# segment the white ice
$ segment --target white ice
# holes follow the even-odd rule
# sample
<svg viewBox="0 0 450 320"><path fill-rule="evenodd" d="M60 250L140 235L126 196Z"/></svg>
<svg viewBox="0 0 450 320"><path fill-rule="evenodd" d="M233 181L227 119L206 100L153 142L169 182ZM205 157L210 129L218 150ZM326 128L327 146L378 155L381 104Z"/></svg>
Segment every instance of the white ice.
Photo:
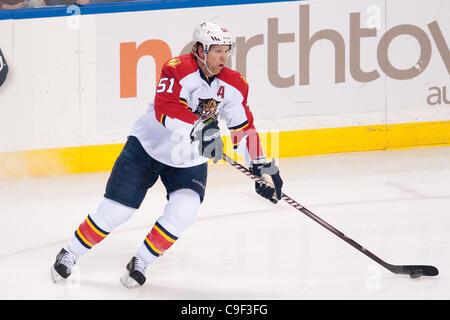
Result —
<svg viewBox="0 0 450 320"><path fill-rule="evenodd" d="M70 279L54 285L50 277L50 268L59 250L72 236L74 231L101 199L109 172L46 177L0 180L0 299L450 299L450 249L450 147L429 147L398 150L359 152L280 159L280 169L284 182L285 193L390 264L430 264L440 268L439 276L414 279L391 273L285 202L274 205L255 195L253 181L227 164L210 167L206 197L196 221L166 253L147 270L147 281L143 287L130 290L124 287L119 280L126 264L136 251L162 211L166 202L164 188L160 181L149 191L143 204L132 219L116 229L107 238L79 260Z"/></svg>

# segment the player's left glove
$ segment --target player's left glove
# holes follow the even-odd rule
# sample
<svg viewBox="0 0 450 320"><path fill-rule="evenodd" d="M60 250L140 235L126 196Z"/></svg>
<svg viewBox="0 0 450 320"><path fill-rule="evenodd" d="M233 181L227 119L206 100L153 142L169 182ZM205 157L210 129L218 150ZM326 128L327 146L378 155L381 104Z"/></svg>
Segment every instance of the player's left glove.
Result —
<svg viewBox="0 0 450 320"><path fill-rule="evenodd" d="M281 198L283 182L280 176L278 167L275 165L275 161L273 158L270 163L266 162L260 162L252 163L249 169L251 173L263 179L265 183L255 182L255 189L258 194L276 204Z"/></svg>
<svg viewBox="0 0 450 320"><path fill-rule="evenodd" d="M205 157L213 159L215 164L216 163L223 158L223 144L218 125L218 121L213 118L210 118L203 122L199 119L199 125L195 125L191 133L191 141L199 141L199 153Z"/></svg>

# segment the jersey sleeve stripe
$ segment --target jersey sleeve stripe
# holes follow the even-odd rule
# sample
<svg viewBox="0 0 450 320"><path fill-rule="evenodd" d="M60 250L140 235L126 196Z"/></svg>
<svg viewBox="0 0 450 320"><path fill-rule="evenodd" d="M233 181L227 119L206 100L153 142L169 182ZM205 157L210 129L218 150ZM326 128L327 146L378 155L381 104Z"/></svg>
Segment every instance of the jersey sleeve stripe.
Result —
<svg viewBox="0 0 450 320"><path fill-rule="evenodd" d="M160 123L164 126L165 126L166 115L165 114L161 114L161 116L159 120Z"/></svg>
<svg viewBox="0 0 450 320"><path fill-rule="evenodd" d="M249 126L249 124L248 120L247 120L242 123L236 126L230 127L228 128L230 132L234 132L245 129L245 128Z"/></svg>
<svg viewBox="0 0 450 320"><path fill-rule="evenodd" d="M188 106L188 104L186 100L187 99L182 98L181 96L179 99L179 102L187 106Z"/></svg>

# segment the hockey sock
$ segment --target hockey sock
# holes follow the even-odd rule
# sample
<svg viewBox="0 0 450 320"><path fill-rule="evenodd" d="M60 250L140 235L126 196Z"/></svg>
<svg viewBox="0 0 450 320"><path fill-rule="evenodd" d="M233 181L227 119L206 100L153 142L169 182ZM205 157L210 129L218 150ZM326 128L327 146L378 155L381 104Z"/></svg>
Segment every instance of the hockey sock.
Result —
<svg viewBox="0 0 450 320"><path fill-rule="evenodd" d="M88 249L91 249L95 245L104 239L109 233L98 226L94 221L90 215L88 215L84 222L83 222L75 232L75 236L79 241L82 245Z"/></svg>
<svg viewBox="0 0 450 320"><path fill-rule="evenodd" d="M106 198L104 198L100 203L96 211L88 215L86 219L82 222L76 231L74 236L64 248L77 257L78 257L84 254L97 244L107 237L113 229L129 219L135 211L135 209L128 207Z"/></svg>
<svg viewBox="0 0 450 320"><path fill-rule="evenodd" d="M152 263L174 244L181 234L193 223L196 216L200 205L200 200L199 196L195 191L188 189L180 189L170 194L169 201L164 210L164 215L160 217L146 237L143 243L139 249L136 255L148 264Z"/></svg>
<svg viewBox="0 0 450 320"><path fill-rule="evenodd" d="M153 256L158 257L162 255L165 251L169 249L178 238L178 237L174 235L169 232L160 224L156 220L155 224L148 235L146 237L144 241L144 245L146 248Z"/></svg>

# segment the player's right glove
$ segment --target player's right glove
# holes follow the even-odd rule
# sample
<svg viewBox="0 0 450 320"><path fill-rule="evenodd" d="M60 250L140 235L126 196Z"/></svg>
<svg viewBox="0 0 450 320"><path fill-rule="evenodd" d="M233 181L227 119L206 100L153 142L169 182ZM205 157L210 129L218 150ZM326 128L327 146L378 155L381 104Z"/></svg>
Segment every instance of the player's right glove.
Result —
<svg viewBox="0 0 450 320"><path fill-rule="evenodd" d="M214 159L214 163L216 163L223 158L223 142L220 134L220 130L218 125L218 121L212 118L210 118L203 122L199 121L198 125L195 125L191 133L191 141L199 141L199 153L205 157L210 159Z"/></svg>
<svg viewBox="0 0 450 320"><path fill-rule="evenodd" d="M252 163L249 169L251 173L263 179L264 183L259 182L255 182L255 189L258 194L274 203L281 199L283 182L280 176L278 167L275 165L275 161L274 159L269 163L264 161Z"/></svg>

